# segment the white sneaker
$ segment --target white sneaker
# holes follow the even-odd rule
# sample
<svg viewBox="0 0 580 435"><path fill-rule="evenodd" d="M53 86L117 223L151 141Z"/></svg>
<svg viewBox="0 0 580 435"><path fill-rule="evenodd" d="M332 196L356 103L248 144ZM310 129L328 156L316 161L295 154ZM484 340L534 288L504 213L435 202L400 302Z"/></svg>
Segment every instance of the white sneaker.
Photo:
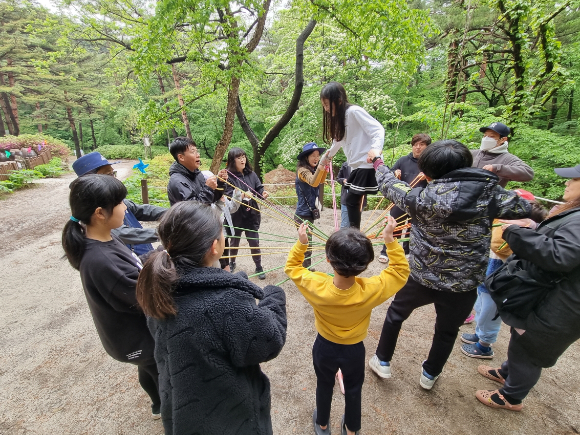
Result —
<svg viewBox="0 0 580 435"><path fill-rule="evenodd" d="M391 378L391 369L390 365L386 366L380 364L380 361L376 355L374 355L369 361L369 365L373 372L379 376L380 377L386 379Z"/></svg>
<svg viewBox="0 0 580 435"><path fill-rule="evenodd" d="M431 390L433 386L439 377L440 375L436 376L432 379L425 375L426 372L424 370L422 366L421 368L421 372L420 383L421 387L427 390Z"/></svg>

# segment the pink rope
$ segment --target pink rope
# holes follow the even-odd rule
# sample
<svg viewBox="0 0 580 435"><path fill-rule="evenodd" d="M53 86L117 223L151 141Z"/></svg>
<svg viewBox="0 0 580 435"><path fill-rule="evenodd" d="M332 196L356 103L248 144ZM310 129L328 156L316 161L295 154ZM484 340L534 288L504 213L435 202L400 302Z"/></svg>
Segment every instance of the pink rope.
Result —
<svg viewBox="0 0 580 435"><path fill-rule="evenodd" d="M330 166L330 176L332 192L333 204L334 221L335 225L335 231L339 231L339 225L337 209L336 195L335 188L335 183L333 173L332 163L328 166Z"/></svg>

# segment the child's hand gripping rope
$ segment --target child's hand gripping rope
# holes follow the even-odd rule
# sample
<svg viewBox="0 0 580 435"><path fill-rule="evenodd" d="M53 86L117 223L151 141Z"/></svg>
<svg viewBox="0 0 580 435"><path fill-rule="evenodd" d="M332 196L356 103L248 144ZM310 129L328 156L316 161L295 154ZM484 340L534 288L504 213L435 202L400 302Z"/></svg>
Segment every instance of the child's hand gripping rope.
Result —
<svg viewBox="0 0 580 435"><path fill-rule="evenodd" d="M397 223L396 219L389 215L386 219L387 224L383 231L383 237L385 244L391 243L395 240L393 234L394 231L398 224Z"/></svg>
<svg viewBox="0 0 580 435"><path fill-rule="evenodd" d="M309 242L308 237L308 222L304 222L299 226L298 231L299 240L303 245L308 245Z"/></svg>

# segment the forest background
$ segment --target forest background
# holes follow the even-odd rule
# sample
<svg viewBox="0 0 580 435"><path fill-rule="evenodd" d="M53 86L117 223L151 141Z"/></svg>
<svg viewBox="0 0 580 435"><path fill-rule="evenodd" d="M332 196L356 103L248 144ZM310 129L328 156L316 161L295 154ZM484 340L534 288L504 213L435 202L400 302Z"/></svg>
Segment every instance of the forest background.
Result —
<svg viewBox="0 0 580 435"><path fill-rule="evenodd" d="M576 136L578 132L580 57L580 1L523 0L414 1L394 0L156 0L56 0L49 9L32 0L0 0L0 137L0 146L19 136L31 141L54 138L65 143L74 151L105 150L111 157L141 157L141 148L145 139L164 153L175 136L191 136L214 171L221 165L229 147L237 146L246 150L259 176L281 165L293 171L302 145L310 140L322 144L322 108L318 97L322 86L332 80L344 83L351 102L362 106L386 127L385 152L388 162L410 152L409 139L417 132L429 133L435 140L452 137L476 149L482 136L478 128L500 119L514 129L509 150L531 165L536 173L535 180L522 186L540 196L558 200L562 192L562 180L553 173L553 168L577 165L580 161ZM344 155L334 160L337 169Z"/></svg>

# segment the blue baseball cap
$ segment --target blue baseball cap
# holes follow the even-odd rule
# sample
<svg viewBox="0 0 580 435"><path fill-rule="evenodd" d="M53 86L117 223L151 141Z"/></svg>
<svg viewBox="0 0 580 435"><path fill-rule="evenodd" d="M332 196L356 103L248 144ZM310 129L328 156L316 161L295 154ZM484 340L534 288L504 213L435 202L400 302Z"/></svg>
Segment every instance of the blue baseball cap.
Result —
<svg viewBox="0 0 580 435"><path fill-rule="evenodd" d="M494 131L499 134L500 134L500 137L508 137L511 132L511 129L504 124L499 122L494 122L487 127L483 127L479 128L480 132L485 133L486 130L490 130Z"/></svg>
<svg viewBox="0 0 580 435"><path fill-rule="evenodd" d="M76 174L80 177L103 166L111 165L106 158L102 156L99 152L92 152L79 158L74 162L73 161L72 167Z"/></svg>
<svg viewBox="0 0 580 435"><path fill-rule="evenodd" d="M324 153L327 150L324 148L319 148L315 142L309 142L303 146L302 152L297 156L298 161L299 160L315 151L319 151L320 154Z"/></svg>

